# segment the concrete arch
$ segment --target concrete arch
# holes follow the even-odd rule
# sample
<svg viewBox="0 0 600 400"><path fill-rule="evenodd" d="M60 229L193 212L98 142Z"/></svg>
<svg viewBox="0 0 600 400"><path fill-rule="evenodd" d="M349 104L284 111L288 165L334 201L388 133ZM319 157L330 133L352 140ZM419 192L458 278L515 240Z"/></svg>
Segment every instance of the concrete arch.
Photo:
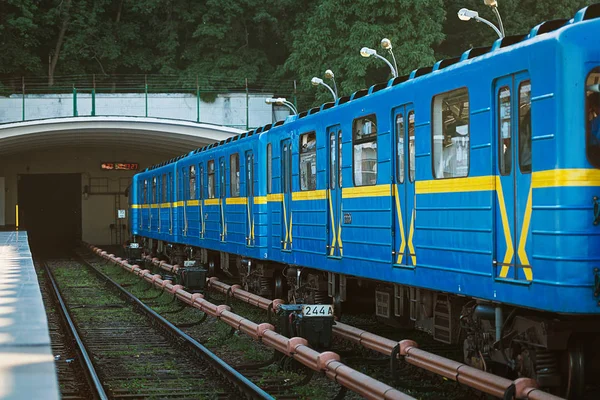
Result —
<svg viewBox="0 0 600 400"><path fill-rule="evenodd" d="M242 133L240 129L187 121L145 117L93 116L95 117L76 117L58 118L10 123L0 125L0 155L7 155L35 150L60 147L105 148L119 148L140 151L163 152L167 151L172 154L184 154L196 148Z"/></svg>

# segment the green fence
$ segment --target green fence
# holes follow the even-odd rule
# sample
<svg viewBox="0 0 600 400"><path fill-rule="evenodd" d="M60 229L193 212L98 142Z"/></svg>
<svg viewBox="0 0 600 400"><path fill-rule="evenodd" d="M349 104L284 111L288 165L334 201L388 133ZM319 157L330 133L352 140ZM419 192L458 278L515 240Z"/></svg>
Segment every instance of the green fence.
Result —
<svg viewBox="0 0 600 400"><path fill-rule="evenodd" d="M248 84L247 79L242 82L217 85L210 83L204 88L200 83L206 79L186 80L171 76L155 75L130 75L97 77L93 76L73 76L56 78L54 86L48 86L42 78L22 78L20 83L15 79L2 82L1 86L4 97L0 101L10 98L13 103L20 96L20 119L14 114L9 122L30 120L40 118L39 104L41 99L47 100L57 96L56 115L41 114L41 118L76 116L98 116L102 115L137 116L171 118L159 109L153 109L150 103L162 99L181 97L186 106L183 110L187 114L183 117L175 115L175 119L210 123L210 113L215 107L215 102L221 97L229 96L229 103L235 102L235 116L244 115L233 124L220 124L222 125L250 129L251 114L258 101L274 96L283 97L296 104L297 100L294 81L276 81L264 83L260 86ZM131 114L123 113L107 113L103 107L99 107L99 102L107 103L107 99L121 99L133 99L135 112ZM11 105L12 111L16 107Z"/></svg>

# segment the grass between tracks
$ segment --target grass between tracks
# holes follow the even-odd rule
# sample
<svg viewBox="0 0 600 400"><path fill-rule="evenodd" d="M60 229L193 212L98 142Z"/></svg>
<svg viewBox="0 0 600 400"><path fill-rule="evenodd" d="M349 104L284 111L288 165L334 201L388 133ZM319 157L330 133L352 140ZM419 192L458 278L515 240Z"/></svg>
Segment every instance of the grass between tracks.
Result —
<svg viewBox="0 0 600 400"><path fill-rule="evenodd" d="M342 356L341 361L360 372L386 383L405 393L420 399L451 399L462 400L477 398L480 394L469 390L453 382L408 365L403 365L392 380L389 359L377 353L341 340L334 340L332 351L336 352ZM239 332L232 333L229 325L209 316L203 323L182 330L189 334L231 365L243 365L265 363L273 357L273 350ZM173 302L171 294L164 294L115 265L106 263L97 258L95 265L108 275L123 285L138 298L147 299L146 303L174 324L186 324L199 320L202 314L199 310L188 307L178 313L169 313L179 308L177 301ZM289 362L270 363L257 373L252 371L249 377L262 388L268 389L274 380L292 383L301 381L305 371ZM292 391L298 398L309 399L329 399L334 397L341 387L320 374L316 374L308 384L294 387ZM266 311L234 299L229 302L233 312L256 323L268 322ZM344 317L344 322L351 325L371 325L367 329L373 332L380 332L381 327L372 316L349 316ZM413 339L420 343L432 340L425 334L413 331L409 334L401 331L387 336L393 339ZM219 293L209 292L206 299L215 304L226 304L226 297ZM349 399L356 399L361 397L349 391L344 398ZM160 270L154 269L153 273L161 274Z"/></svg>
<svg viewBox="0 0 600 400"><path fill-rule="evenodd" d="M260 387L277 397L308 399L329 399L335 397L341 387L335 383L320 374L315 374L308 384L294 385L303 379L308 372L304 367L285 361L271 362L274 354L273 350L242 333L232 330L230 326L219 320L209 316L205 321L194 326L181 329L205 346L223 360L237 369ZM107 264L102 260L97 258L91 263L122 285L130 292L175 325L198 322L204 314L200 311L189 306L176 313L172 312L179 310L181 302L174 301L172 296L151 287L146 283L113 264ZM244 303L235 302L231 304L232 311L256 323L262 323L267 321L266 312ZM215 304L225 304L225 296L210 292L207 299ZM345 398L350 400L361 398L355 394L349 392ZM290 386L287 390L284 386Z"/></svg>
<svg viewBox="0 0 600 400"><path fill-rule="evenodd" d="M213 375L205 373L206 368L200 364L193 364L182 358L182 351L169 345L162 347L157 343L165 343L158 334L152 334L145 317L132 311L132 307L124 302L117 294L104 288L102 283L88 270L76 262L62 261L55 263L52 267L55 278L61 288L61 292L82 335L84 342L88 337L88 332L103 332L100 337L96 334L96 346L100 345L101 349L92 350L92 355L95 365L100 367L104 382L113 395L136 393L145 398L161 397L165 393L176 391L180 394L200 399L211 399L221 397L225 388L220 380L204 379ZM148 337L149 343L137 338ZM123 345L123 340L129 341ZM140 330L147 329L147 333Z"/></svg>

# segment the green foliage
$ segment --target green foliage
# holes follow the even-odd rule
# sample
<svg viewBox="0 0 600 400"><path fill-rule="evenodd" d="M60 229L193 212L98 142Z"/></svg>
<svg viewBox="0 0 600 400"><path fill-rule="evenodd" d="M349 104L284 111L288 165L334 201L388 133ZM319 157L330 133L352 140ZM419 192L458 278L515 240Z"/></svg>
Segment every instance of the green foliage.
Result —
<svg viewBox="0 0 600 400"><path fill-rule="evenodd" d="M436 59L457 56L470 47L489 45L496 39L494 32L484 24L457 20L456 13L462 6L477 10L481 16L495 23L495 16L482 0L283 0L195 1L191 0L5 0L0 3L0 79L14 78L12 88L18 88L23 75L84 75L153 74L179 77L181 87L195 90L197 84L205 97L214 97L217 90L263 90L289 96L293 88L291 82L296 80L299 108L306 108L332 99L324 87L312 87L309 80L314 76L322 77L326 69L334 70L341 96L391 78L389 69L381 60L361 58L359 51L362 46L372 47L391 61L389 54L378 44L383 37L389 38L394 46L400 74L405 74L416 68L433 64ZM499 0L499 8L504 19L507 35L525 33L545 19L571 18L577 10L592 2L582 0Z"/></svg>
<svg viewBox="0 0 600 400"><path fill-rule="evenodd" d="M387 37L392 41L397 58L400 74L404 74L417 67L433 63L435 59L431 46L438 43L443 39L442 24L444 17L442 0L324 0L319 2L313 1L311 7L307 7L300 16L292 34L293 39L290 56L285 64L285 71L300 81L300 92L317 93L318 101L331 101L331 95L322 88L311 89L310 79L314 76L322 76L326 69L331 68L338 78L340 94L350 94L356 90L391 78L390 70L382 61L373 58L365 59L360 56L359 51L364 46L376 49L382 56L387 52L379 46L380 39Z"/></svg>
<svg viewBox="0 0 600 400"><path fill-rule="evenodd" d="M484 5L482 0L446 0L445 5L447 13L447 18L444 24L444 30L447 39L436 48L437 58L455 57L472 47L489 46L498 38L491 28L482 23L477 23L473 21L463 22L458 19L456 15L461 8L468 8L479 12L480 16L496 24L497 20L490 8ZM503 20L507 36L521 34L526 34L535 26L544 21L562 18L572 18L577 11L594 2L582 0L498 0L498 7Z"/></svg>
<svg viewBox="0 0 600 400"><path fill-rule="evenodd" d="M37 5L38 2L33 0L5 0L0 3L0 74L9 74L18 71L30 73L40 73L41 62L37 47L40 39L39 35L40 30L35 17L39 11Z"/></svg>

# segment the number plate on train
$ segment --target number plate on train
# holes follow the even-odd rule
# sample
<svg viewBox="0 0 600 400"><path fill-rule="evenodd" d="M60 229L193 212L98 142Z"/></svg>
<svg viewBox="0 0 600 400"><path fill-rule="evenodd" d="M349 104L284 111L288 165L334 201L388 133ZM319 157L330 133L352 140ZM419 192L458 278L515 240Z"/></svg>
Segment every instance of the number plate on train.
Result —
<svg viewBox="0 0 600 400"><path fill-rule="evenodd" d="M303 305L302 312L303 317L322 317L333 316L333 305Z"/></svg>
<svg viewBox="0 0 600 400"><path fill-rule="evenodd" d="M130 243L130 245L129 245L131 249L135 249L139 248L139 244L137 243Z"/></svg>

